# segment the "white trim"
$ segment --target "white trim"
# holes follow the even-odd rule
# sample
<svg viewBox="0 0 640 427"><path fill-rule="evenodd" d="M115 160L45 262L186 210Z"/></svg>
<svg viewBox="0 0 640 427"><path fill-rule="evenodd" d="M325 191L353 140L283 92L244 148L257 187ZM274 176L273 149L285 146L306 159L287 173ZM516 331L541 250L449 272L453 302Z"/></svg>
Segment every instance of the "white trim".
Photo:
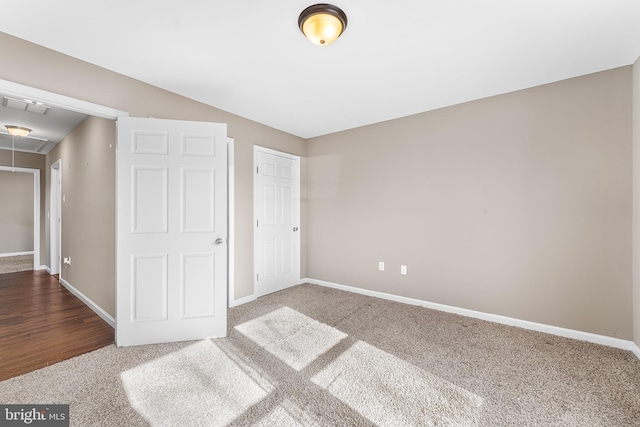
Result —
<svg viewBox="0 0 640 427"><path fill-rule="evenodd" d="M42 265L38 267L37 270L44 270L49 274L51 275L51 271L49 267L46 265Z"/></svg>
<svg viewBox="0 0 640 427"><path fill-rule="evenodd" d="M300 156L272 149L257 145L254 145L254 153L256 149L257 150L264 153L273 155L290 159L295 161L299 161L300 160Z"/></svg>
<svg viewBox="0 0 640 427"><path fill-rule="evenodd" d="M630 350L635 354L638 359L640 359L640 347L634 342L631 343L631 348Z"/></svg>
<svg viewBox="0 0 640 427"><path fill-rule="evenodd" d="M6 253L4 253L0 254L0 258L5 257L11 257L16 256L29 255L34 254L34 251L27 251L25 252Z"/></svg>
<svg viewBox="0 0 640 427"><path fill-rule="evenodd" d="M228 256L227 275L228 279L227 300L228 307L232 307L232 302L235 297L235 208L235 142L233 138L227 138L227 186L228 230L227 244Z"/></svg>
<svg viewBox="0 0 640 427"><path fill-rule="evenodd" d="M74 98L23 85L9 81L0 79L0 91L7 96L18 98L23 98L35 100L42 102L50 106L64 109L92 116L110 119L115 119L120 116L126 116L130 115L126 112Z"/></svg>
<svg viewBox="0 0 640 427"><path fill-rule="evenodd" d="M61 256L62 224L62 159L59 159L50 165L50 177L49 218L49 263L53 274L58 274L62 271ZM54 198L55 204L56 212L53 212ZM57 182L52 178L57 177ZM56 247L55 251L51 249ZM60 221L56 221L59 217ZM53 257L57 259L50 259Z"/></svg>
<svg viewBox="0 0 640 427"><path fill-rule="evenodd" d="M634 342L626 340L580 331L564 328L482 312L441 304L364 289L308 278L302 281L302 283L309 283L379 298L408 304L479 319L541 332L563 337L574 339L626 350L632 351L640 358L640 350Z"/></svg>
<svg viewBox="0 0 640 427"><path fill-rule="evenodd" d="M229 302L229 306L230 308L245 304L256 300L258 298L253 294L248 296L235 300Z"/></svg>
<svg viewBox="0 0 640 427"><path fill-rule="evenodd" d="M34 269L40 265L41 253L40 243L41 235L41 203L41 198L40 194L41 186L40 171L38 168L34 173L34 243Z"/></svg>
<svg viewBox="0 0 640 427"><path fill-rule="evenodd" d="M34 226L33 245L34 249L33 253L34 257L33 269L35 270L40 264L40 226L41 228L40 219L41 208L40 199L40 169L6 166L0 166L0 171L5 171L27 173L32 173L33 175L34 204L33 208Z"/></svg>
<svg viewBox="0 0 640 427"><path fill-rule="evenodd" d="M81 292L74 287L68 282L63 278L61 277L59 281L63 286L78 298L113 328L115 328L115 319Z"/></svg>

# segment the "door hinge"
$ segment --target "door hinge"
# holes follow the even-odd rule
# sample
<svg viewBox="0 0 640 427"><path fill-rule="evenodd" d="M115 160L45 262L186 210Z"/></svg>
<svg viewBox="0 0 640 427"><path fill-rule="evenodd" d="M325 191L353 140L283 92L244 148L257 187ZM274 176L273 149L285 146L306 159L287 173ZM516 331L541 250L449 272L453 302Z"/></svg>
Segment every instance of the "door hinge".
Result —
<svg viewBox="0 0 640 427"><path fill-rule="evenodd" d="M256 227L259 227L259 220L256 220Z"/></svg>
<svg viewBox="0 0 640 427"><path fill-rule="evenodd" d="M257 274L256 277L256 281L259 281L259 274Z"/></svg>
<svg viewBox="0 0 640 427"><path fill-rule="evenodd" d="M259 174L259 168L257 165L256 169L256 173Z"/></svg>

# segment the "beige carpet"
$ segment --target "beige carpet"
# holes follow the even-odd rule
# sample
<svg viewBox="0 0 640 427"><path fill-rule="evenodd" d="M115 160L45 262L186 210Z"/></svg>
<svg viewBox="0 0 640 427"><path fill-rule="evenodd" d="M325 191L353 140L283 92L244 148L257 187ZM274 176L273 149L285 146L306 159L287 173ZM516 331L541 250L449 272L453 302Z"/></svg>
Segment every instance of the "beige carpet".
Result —
<svg viewBox="0 0 640 427"><path fill-rule="evenodd" d="M0 274L15 272L26 271L33 270L34 262L34 255L19 255L18 256L0 257Z"/></svg>
<svg viewBox="0 0 640 427"><path fill-rule="evenodd" d="M630 352L596 345L311 285L301 285L229 310L229 337L224 339L118 349L112 346L0 383L0 403L70 403L71 425L136 426L420 426L640 426L640 361Z"/></svg>

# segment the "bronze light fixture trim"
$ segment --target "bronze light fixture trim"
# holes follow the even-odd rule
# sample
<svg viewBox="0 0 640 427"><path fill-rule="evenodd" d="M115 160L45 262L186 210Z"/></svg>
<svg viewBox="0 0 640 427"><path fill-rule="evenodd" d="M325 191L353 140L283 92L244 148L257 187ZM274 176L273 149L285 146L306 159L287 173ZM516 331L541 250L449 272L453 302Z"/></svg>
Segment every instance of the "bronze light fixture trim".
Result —
<svg viewBox="0 0 640 427"><path fill-rule="evenodd" d="M322 3L310 6L303 10L299 17L298 22L299 27L303 34L313 43L322 46L326 46L334 42L343 33L347 26L347 16L341 9L334 5Z"/></svg>

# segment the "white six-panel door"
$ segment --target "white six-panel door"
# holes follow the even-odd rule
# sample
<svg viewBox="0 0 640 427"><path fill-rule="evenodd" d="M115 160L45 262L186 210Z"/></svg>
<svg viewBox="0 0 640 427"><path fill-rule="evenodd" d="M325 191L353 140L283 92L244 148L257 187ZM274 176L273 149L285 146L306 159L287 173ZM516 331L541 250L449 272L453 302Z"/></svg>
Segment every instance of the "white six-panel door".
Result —
<svg viewBox="0 0 640 427"><path fill-rule="evenodd" d="M190 340L226 336L227 250L227 147L226 124L207 123L125 117L118 119L117 182L117 269L116 344L122 346Z"/></svg>
<svg viewBox="0 0 640 427"><path fill-rule="evenodd" d="M255 294L260 296L299 284L300 280L300 212L300 166L299 157L255 146L254 150L255 166L254 194L255 224Z"/></svg>

